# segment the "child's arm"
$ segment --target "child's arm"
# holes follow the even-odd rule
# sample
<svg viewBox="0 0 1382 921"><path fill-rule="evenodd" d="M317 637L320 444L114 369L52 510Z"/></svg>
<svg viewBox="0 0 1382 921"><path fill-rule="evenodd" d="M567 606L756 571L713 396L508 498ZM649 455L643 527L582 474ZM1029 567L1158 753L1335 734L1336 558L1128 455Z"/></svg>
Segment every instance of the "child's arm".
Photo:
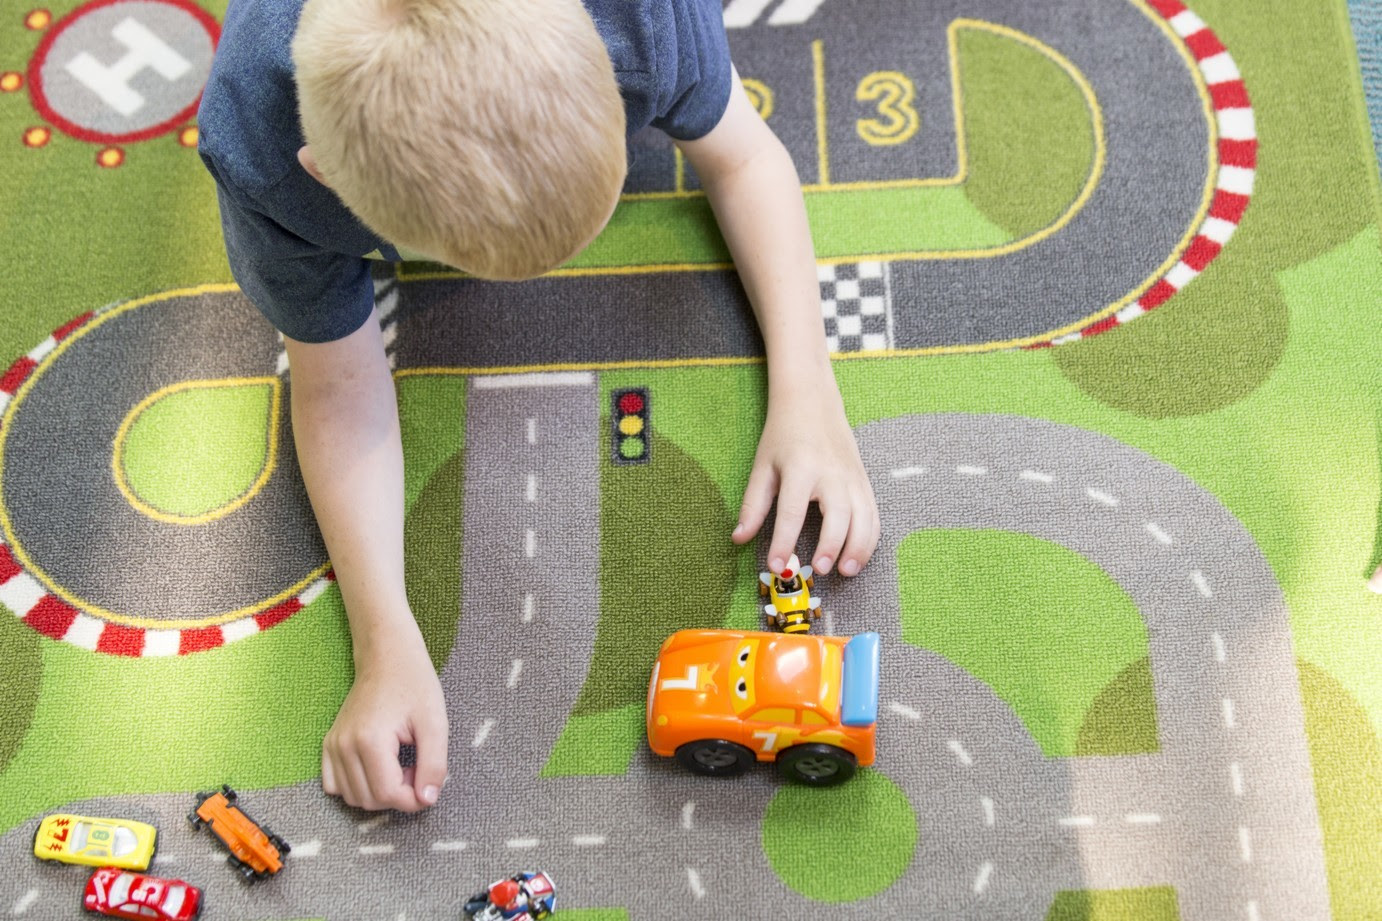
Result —
<svg viewBox="0 0 1382 921"><path fill-rule="evenodd" d="M290 367L291 418L300 466L340 587L351 629L356 679L322 745L322 789L359 808L416 811L434 803L446 776L448 727L442 691L404 592L402 452L395 391L375 315L357 331L339 340L321 344L301 343L285 337ZM416 768L403 769L397 759L400 742L416 745Z"/></svg>
<svg viewBox="0 0 1382 921"><path fill-rule="evenodd" d="M771 570L779 572L795 546L810 501L817 501L823 516L820 538L811 562L818 572L828 572L837 560L842 574L854 575L868 562L879 540L880 526L874 497L835 383L825 342L814 253L800 183L790 155L753 108L735 74L727 110L715 128L700 140L676 142L700 177L758 319L767 352L769 398L767 417L733 539L740 544L752 538L763 524L775 494L779 507L768 559Z"/></svg>

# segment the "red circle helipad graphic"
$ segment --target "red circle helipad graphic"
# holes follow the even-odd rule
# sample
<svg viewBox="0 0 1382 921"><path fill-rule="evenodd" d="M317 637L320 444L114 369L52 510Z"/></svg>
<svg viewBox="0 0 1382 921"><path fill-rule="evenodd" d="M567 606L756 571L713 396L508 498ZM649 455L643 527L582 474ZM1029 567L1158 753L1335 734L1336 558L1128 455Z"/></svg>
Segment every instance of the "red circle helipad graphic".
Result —
<svg viewBox="0 0 1382 921"><path fill-rule="evenodd" d="M63 17L45 35L29 64L27 79L33 106L55 128L77 139L110 144L145 140L175 130L194 116L210 68L220 28L211 15L187 0L92 0Z"/></svg>

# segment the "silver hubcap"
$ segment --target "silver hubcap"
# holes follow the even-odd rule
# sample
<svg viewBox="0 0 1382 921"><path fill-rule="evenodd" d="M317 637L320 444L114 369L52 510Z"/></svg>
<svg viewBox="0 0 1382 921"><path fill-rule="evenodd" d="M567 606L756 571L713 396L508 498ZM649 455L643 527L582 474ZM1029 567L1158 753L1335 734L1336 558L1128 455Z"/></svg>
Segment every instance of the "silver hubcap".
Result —
<svg viewBox="0 0 1382 921"><path fill-rule="evenodd" d="M838 765L835 760L824 757L813 756L800 759L794 763L794 768L799 774L816 779L831 776L838 772Z"/></svg>
<svg viewBox="0 0 1382 921"><path fill-rule="evenodd" d="M706 767L721 768L734 764L737 760L733 751L723 748L714 747L699 749L695 755L695 760Z"/></svg>

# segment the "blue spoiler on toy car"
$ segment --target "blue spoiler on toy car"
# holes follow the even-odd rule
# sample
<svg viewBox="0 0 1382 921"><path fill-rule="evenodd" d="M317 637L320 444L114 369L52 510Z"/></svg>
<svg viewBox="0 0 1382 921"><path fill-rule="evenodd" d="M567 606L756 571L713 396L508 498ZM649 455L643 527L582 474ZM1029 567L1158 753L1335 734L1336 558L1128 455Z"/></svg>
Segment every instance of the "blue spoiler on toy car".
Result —
<svg viewBox="0 0 1382 921"><path fill-rule="evenodd" d="M859 727L869 726L876 722L879 696L879 633L868 632L854 636L845 646L843 654L841 721L843 725Z"/></svg>

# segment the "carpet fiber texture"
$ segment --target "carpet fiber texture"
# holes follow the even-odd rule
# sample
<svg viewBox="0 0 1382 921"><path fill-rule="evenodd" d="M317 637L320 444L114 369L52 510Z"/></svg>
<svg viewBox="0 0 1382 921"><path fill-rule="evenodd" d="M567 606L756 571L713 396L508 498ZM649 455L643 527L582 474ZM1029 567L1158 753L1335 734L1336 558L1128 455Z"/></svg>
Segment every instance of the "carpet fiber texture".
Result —
<svg viewBox="0 0 1382 921"><path fill-rule="evenodd" d="M1364 586L1382 556L1382 194L1361 73L1377 76L1376 6L1346 4L1213 0L729 0L723 13L748 94L796 159L815 236L822 322L883 520L883 544L862 576L817 579L825 634L880 633L878 761L834 789L790 785L762 763L737 780L698 777L647 750L643 717L652 661L678 628L759 629L763 541L737 549L729 540L766 409L760 337L697 180L665 137L640 135L624 199L602 237L565 268L527 284L482 283L428 263L377 266L374 288L397 384L404 451L407 589L450 708L450 780L438 805L420 816L358 813L320 790L320 743L353 679L349 628L294 457L283 344L232 283L193 118L226 5L182 0L0 1L0 224L6 241L0 351L0 915L42 919L80 918L84 869L32 857L39 819L54 812L145 820L160 830L152 872L203 887L208 921L449 919L485 883L523 869L547 869L557 881L559 919L763 918L1058 919L1062 921L1368 921L1382 914L1382 599ZM245 885L186 813L222 783L293 849L277 878ZM812 732L791 709L748 713L765 753Z"/></svg>

